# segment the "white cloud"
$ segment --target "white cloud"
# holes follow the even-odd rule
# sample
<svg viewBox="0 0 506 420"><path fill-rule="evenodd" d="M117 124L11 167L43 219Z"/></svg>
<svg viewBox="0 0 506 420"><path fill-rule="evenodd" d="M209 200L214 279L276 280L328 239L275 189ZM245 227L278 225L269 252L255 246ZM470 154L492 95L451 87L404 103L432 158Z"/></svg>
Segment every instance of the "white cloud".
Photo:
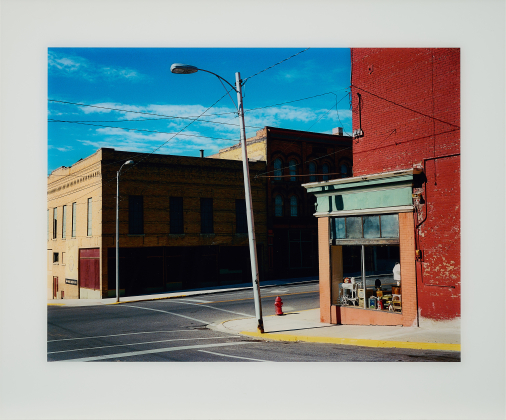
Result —
<svg viewBox="0 0 506 420"><path fill-rule="evenodd" d="M91 81L98 79L107 80L114 80L125 79L134 81L138 81L147 78L133 69L117 67L101 66L96 64L87 59L75 55L69 56L53 51L48 51L48 72L69 77L76 77L85 79Z"/></svg>
<svg viewBox="0 0 506 420"><path fill-rule="evenodd" d="M67 152L73 150L73 147L71 146L64 146L60 147L52 145L48 145L48 149L52 149L57 150L61 152Z"/></svg>

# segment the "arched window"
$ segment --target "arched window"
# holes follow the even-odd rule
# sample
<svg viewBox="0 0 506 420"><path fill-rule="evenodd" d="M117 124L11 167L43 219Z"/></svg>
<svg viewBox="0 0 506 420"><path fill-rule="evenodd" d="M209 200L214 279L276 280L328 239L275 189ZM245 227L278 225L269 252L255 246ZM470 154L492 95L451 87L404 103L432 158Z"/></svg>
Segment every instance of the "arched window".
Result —
<svg viewBox="0 0 506 420"><path fill-rule="evenodd" d="M274 162L274 172L275 180L281 180L282 170L282 163L281 159L277 158Z"/></svg>
<svg viewBox="0 0 506 420"><path fill-rule="evenodd" d="M289 165L289 170L291 177L290 176L290 181L296 181L296 177L295 177L297 170L296 171L297 162L294 160L290 160Z"/></svg>
<svg viewBox="0 0 506 420"><path fill-rule="evenodd" d="M341 173L341 178L344 178L348 177L348 166L346 164L342 164L341 167L340 171Z"/></svg>
<svg viewBox="0 0 506 420"><path fill-rule="evenodd" d="M280 195L276 195L274 200L275 216L278 217L282 217L283 215L283 201L281 196Z"/></svg>
<svg viewBox="0 0 506 420"><path fill-rule="evenodd" d="M310 178L310 182L316 182L316 175L315 177L316 171L316 165L314 162L310 162L309 165L309 174L311 175Z"/></svg>
<svg viewBox="0 0 506 420"><path fill-rule="evenodd" d="M322 167L322 173L324 174L323 177L323 181L327 181L329 180L329 176L328 175L330 171L329 170L329 165L325 163Z"/></svg>
<svg viewBox="0 0 506 420"><path fill-rule="evenodd" d="M298 201L296 196L292 196L290 199L290 216L293 217L297 217L298 215Z"/></svg>

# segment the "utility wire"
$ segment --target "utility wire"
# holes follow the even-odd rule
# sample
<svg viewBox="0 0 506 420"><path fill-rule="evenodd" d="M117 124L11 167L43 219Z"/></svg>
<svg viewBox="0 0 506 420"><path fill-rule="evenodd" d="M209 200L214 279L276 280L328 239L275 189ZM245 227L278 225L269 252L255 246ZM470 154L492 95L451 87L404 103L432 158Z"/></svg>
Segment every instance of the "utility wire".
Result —
<svg viewBox="0 0 506 420"><path fill-rule="evenodd" d="M348 97L348 93L346 93L337 103L330 108L314 123L306 130L304 131L308 131L315 125L335 107L336 107L337 110L337 106L347 95ZM277 171L285 169L292 167L295 167L289 165L284 167L273 170L257 175L257 177ZM302 133L301 135L287 145L283 150L284 152L291 144L295 144L303 135ZM338 151L318 158L312 159L315 160L320 159L324 157L329 156L336 153L340 151L350 149L348 148L344 148L346 149L341 149ZM311 159L310 161L302 162L298 164L294 165L297 166L303 165L304 163L308 163L312 161Z"/></svg>
<svg viewBox="0 0 506 420"><path fill-rule="evenodd" d="M363 91L371 95L387 102L418 114L439 122L450 125L459 129L460 129L460 126L444 121L426 114L420 112L397 103L385 98L352 84L351 86Z"/></svg>
<svg viewBox="0 0 506 420"><path fill-rule="evenodd" d="M99 127L108 128L112 128L131 131L146 132L152 133L167 134L171 135L174 134L182 136L205 138L219 140L238 142L234 139L219 138L205 136L186 134L181 134L181 132L175 133L169 132L165 132L153 130L139 129L128 128L103 125L94 124L82 122L74 121L58 120L48 119L49 122L54 122L71 123Z"/></svg>
<svg viewBox="0 0 506 420"><path fill-rule="evenodd" d="M188 124L177 133L175 134L169 139L156 148L150 153L139 161L134 161L134 165L129 166L123 173L125 173L132 169L140 163L150 157L158 150L195 122L198 120L194 120ZM207 111L213 107L219 102L229 93L227 92L197 117L197 119L204 115ZM111 179L101 183L97 188L91 191L92 192L102 187L116 179L115 177ZM49 201L55 200L67 195L62 195L60 196L51 198ZM77 198L76 197L76 202L80 199L85 196L83 195ZM132 157L138 156L141 154L137 154ZM89 192L86 195L91 193Z"/></svg>
<svg viewBox="0 0 506 420"><path fill-rule="evenodd" d="M311 48L307 48L303 50L281 61L259 72L253 75L248 77L245 79L243 79L243 85L250 79L272 68L304 52L310 49Z"/></svg>

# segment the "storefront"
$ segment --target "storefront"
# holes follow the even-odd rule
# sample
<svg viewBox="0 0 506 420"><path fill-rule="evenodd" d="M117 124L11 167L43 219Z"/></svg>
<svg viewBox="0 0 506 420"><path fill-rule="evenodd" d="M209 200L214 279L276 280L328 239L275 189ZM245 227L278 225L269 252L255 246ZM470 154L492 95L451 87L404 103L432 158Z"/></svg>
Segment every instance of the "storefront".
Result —
<svg viewBox="0 0 506 420"><path fill-rule="evenodd" d="M417 302L413 205L412 191L415 169L394 172L305 184L308 193L314 193L317 199L315 216L318 220L319 265L320 281L320 317L322 322L338 324L417 326Z"/></svg>

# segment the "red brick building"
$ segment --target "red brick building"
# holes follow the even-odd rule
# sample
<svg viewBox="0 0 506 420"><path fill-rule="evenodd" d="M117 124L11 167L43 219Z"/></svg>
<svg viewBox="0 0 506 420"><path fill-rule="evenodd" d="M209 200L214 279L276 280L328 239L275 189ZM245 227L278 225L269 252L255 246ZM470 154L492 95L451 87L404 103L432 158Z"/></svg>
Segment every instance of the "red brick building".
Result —
<svg viewBox="0 0 506 420"><path fill-rule="evenodd" d="M267 279L312 277L318 275L317 221L313 215L315 207L315 197L300 185L307 182L322 181L339 178L346 178L352 176L352 138L343 134L343 128L335 128L332 134L326 134L273 127L265 127L257 132L255 137L247 139L248 159L254 161L266 161L267 170L259 176L266 181L266 201L268 240L268 258ZM237 144L208 157L218 159L242 159L241 144Z"/></svg>
<svg viewBox="0 0 506 420"><path fill-rule="evenodd" d="M460 50L456 49L351 49L351 89L354 137L353 146L353 178L345 181L305 185L318 199L320 258L320 279L322 290L322 320L347 323L395 324L412 325L418 322L420 317L436 320L451 320L460 316ZM347 272L359 273L358 261L354 269L346 268L346 253L360 261L359 250L348 250L362 245L363 268L368 264L367 247L374 248L374 262L382 261L389 270L395 259L400 262L402 283L399 310L388 313L378 311L382 298L371 299L377 313L365 314L362 308L371 309L367 303L354 308L339 304L341 291L352 287L339 285ZM396 230L391 236L374 235L370 229L371 223L390 223L389 217L395 218ZM365 269L363 277L374 296L375 291L366 278L372 272L374 277L382 272ZM361 235L353 236L352 224L361 217ZM339 272L334 272L340 258L345 261ZM396 294L388 288L379 294ZM334 257L334 271L325 265L331 266ZM390 247L387 258L384 247ZM331 246L325 246L327 238ZM330 186L334 192L329 196Z"/></svg>

